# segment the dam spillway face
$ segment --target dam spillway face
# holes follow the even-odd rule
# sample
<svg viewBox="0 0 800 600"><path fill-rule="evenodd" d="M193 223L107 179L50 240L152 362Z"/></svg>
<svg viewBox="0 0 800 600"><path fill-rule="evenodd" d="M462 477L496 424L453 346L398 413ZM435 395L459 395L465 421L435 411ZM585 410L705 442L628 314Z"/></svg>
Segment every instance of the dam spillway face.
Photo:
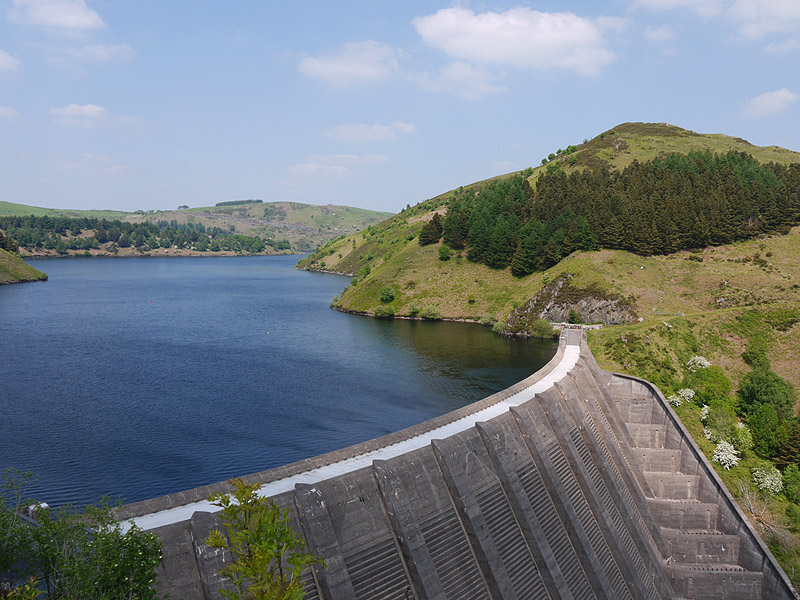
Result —
<svg viewBox="0 0 800 600"><path fill-rule="evenodd" d="M301 532L310 550L328 564L304 576L308 600L498 600L685 599L765 600L798 598L788 579L655 386L642 380L601 371L588 349L581 330L564 331L557 355L543 370L522 383L466 409L426 424L336 453L252 476L289 514L296 531ZM219 599L227 582L216 574L228 557L204 544L209 532L220 524L202 498L219 488L210 487L124 507L122 516L157 532L165 543L161 587L175 598L206 600Z"/></svg>

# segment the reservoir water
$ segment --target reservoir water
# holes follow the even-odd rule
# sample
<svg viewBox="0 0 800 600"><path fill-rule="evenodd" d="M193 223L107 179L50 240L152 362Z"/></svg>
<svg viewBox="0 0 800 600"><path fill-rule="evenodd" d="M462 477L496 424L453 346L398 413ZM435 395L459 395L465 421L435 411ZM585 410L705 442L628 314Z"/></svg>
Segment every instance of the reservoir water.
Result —
<svg viewBox="0 0 800 600"><path fill-rule="evenodd" d="M50 276L47 282L0 287L0 466L33 471L38 477L29 494L52 505L96 502L104 493L129 502L166 494L285 464L408 427L477 400L521 380L549 360L556 350L556 342L504 339L481 326L457 323L374 320L329 310L330 299L347 285L348 278L293 270L297 256L210 258L60 259L30 261Z"/></svg>

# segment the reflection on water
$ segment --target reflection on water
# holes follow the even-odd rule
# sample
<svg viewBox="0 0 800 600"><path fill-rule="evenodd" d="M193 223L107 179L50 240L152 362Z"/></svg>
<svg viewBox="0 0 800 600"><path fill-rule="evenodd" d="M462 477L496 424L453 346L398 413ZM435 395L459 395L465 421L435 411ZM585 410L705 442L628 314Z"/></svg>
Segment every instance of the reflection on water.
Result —
<svg viewBox="0 0 800 600"><path fill-rule="evenodd" d="M49 282L0 287L0 412L3 416L0 465L33 470L40 476L33 494L52 504L96 501L104 492L132 501L202 485L284 464L411 426L503 389L537 370L555 353L555 342L506 340L477 325L435 322L381 321L339 313L328 308L329 299L347 284L347 278L292 270L297 257L254 257L250 258L64 259L35 262L51 276Z"/></svg>

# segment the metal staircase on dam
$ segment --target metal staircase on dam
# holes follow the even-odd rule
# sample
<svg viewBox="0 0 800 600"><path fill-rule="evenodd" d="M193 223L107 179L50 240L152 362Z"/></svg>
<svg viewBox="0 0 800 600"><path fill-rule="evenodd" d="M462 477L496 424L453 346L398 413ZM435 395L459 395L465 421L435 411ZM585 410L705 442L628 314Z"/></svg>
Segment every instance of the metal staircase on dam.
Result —
<svg viewBox="0 0 800 600"><path fill-rule="evenodd" d="M680 599L767 600L797 598L790 583L655 387L645 381L600 371L582 339L580 358L568 373L544 391L490 419L421 447L312 484L299 484L273 498L288 511L295 527L302 532L310 549L326 561L327 567L306 576L308 600L345 600L529 600ZM214 515L198 510L189 519L156 529L164 541L165 566L161 584L176 598L218 599L226 583L215 574L226 557L204 544L210 530L219 526Z"/></svg>

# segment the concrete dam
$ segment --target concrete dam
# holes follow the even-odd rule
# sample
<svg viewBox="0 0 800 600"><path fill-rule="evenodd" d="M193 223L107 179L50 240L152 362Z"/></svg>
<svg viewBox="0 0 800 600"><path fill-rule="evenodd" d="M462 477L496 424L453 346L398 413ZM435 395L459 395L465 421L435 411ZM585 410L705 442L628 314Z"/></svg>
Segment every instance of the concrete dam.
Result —
<svg viewBox="0 0 800 600"><path fill-rule="evenodd" d="M420 425L348 448L246 477L286 510L311 551L328 564L305 575L307 600L426 600L687 599L766 600L799 598L791 583L659 391L650 382L601 370L590 353L582 329L562 331L558 352L544 368L522 382L478 402ZM207 495L228 489L226 482L121 507L120 518L157 533L163 541L164 560L159 579L162 590L185 600L216 600L227 583L216 574L227 557L204 543L210 531L220 526Z"/></svg>

